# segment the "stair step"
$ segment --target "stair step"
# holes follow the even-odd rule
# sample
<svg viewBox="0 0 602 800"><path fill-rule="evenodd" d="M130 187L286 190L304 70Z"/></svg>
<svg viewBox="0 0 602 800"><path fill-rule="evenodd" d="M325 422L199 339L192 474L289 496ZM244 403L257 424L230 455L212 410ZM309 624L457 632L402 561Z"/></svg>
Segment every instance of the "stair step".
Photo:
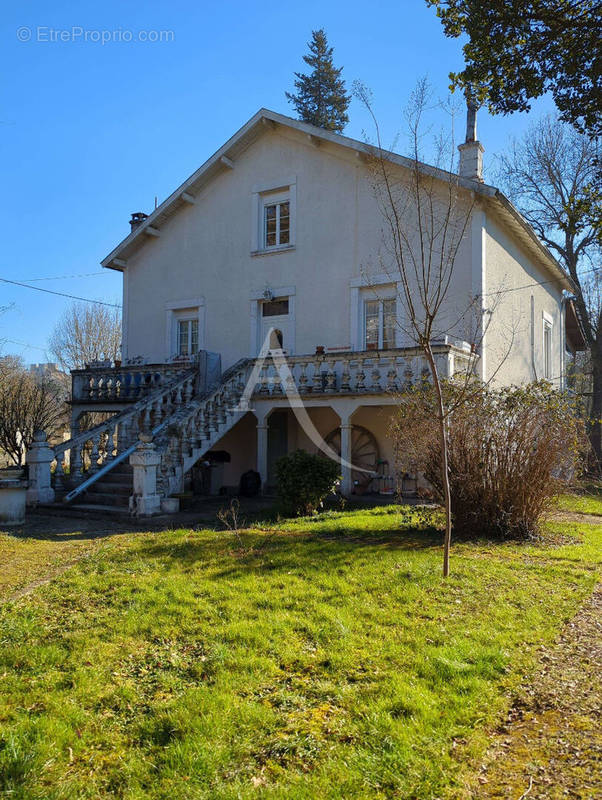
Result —
<svg viewBox="0 0 602 800"><path fill-rule="evenodd" d="M99 480L89 488L88 492L97 492L105 494L125 495L129 496L133 493L132 482L109 482L104 480L104 478Z"/></svg>
<svg viewBox="0 0 602 800"><path fill-rule="evenodd" d="M61 506L60 510L64 513L66 510L71 509L76 512L81 511L93 512L107 514L129 515L129 509L126 507L110 505L106 505L98 503L78 503L75 505L67 505Z"/></svg>
<svg viewBox="0 0 602 800"><path fill-rule="evenodd" d="M127 484L131 486L132 482L132 473L116 472L112 470L104 475L99 480L99 482L110 484L114 484L118 485Z"/></svg>
<svg viewBox="0 0 602 800"><path fill-rule="evenodd" d="M128 508L129 503L129 495L120 495L109 492L105 492L95 491L91 489L85 492L83 496L83 501L86 505L90 503L104 505L112 507L116 506Z"/></svg>

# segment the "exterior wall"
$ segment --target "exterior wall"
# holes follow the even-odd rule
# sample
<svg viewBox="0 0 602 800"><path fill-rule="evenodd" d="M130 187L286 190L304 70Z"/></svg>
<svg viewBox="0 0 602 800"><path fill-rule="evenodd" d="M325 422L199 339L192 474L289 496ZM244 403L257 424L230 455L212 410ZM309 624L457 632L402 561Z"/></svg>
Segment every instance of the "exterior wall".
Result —
<svg viewBox="0 0 602 800"><path fill-rule="evenodd" d="M290 352L313 353L316 346L361 348L351 335L359 335L358 285L366 275L371 283L377 272L381 283L388 281L378 254L383 252L383 220L373 195L368 167L350 150L325 142L317 148L304 134L282 127L264 134L236 160L233 169L225 168L197 197L196 204L182 208L162 226L160 237L147 236L143 246L129 258L124 277L125 358L141 356L150 361L163 361L174 353L167 331L179 309L194 308L199 320L199 347L220 353L224 370L240 358L257 354L251 338L252 316L258 309L258 299L268 286L277 294L294 294L294 330L284 348ZM289 185L294 181L296 198L296 223L295 246L284 251L252 255L255 191ZM459 256L450 307L465 306L472 284L470 235L466 236Z"/></svg>
<svg viewBox="0 0 602 800"><path fill-rule="evenodd" d="M564 349L564 326L562 302L562 292L552 280L549 272L526 253L513 236L489 215L486 220L485 235L486 293L485 306L493 310L486 335L486 378L495 377L495 382L502 384L516 384L544 378L544 352L543 337L544 313L552 322L552 334L551 361L553 382L558 386L563 371Z"/></svg>

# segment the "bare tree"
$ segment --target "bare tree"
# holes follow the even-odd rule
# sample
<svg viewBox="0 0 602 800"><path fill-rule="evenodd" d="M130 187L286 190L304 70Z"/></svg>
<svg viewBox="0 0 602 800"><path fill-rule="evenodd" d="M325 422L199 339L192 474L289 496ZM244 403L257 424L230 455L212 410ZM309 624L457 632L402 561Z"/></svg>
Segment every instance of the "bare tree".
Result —
<svg viewBox="0 0 602 800"><path fill-rule="evenodd" d="M74 302L64 313L55 326L49 341L49 349L58 362L62 369L82 369L88 362L107 359L114 360L119 357L122 335L120 310L98 303L92 304L81 302Z"/></svg>
<svg viewBox="0 0 602 800"><path fill-rule="evenodd" d="M403 309L403 323L398 323L408 341L421 348L428 363L436 399L436 421L441 458L441 482L446 518L444 545L443 575L448 576L452 528L452 515L448 460L448 418L459 402L464 402L470 394L477 354L487 326L480 297L459 298L454 283L455 268L470 226L474 203L472 193L461 188L459 176L453 171L455 158L453 135L440 137L436 144L435 167L426 167L421 157L424 117L429 107L430 91L426 80L421 80L412 94L406 114L412 156L401 167L392 160L390 152L383 149L378 123L372 108L370 95L362 85L355 85L356 95L363 101L373 120L377 143L372 149L374 189L385 224L383 248L380 269L390 274L397 287L397 298ZM464 377L464 391L455 395L454 404L450 403L438 369L433 346L447 334L463 335L473 344L473 353Z"/></svg>
<svg viewBox="0 0 602 800"><path fill-rule="evenodd" d="M599 144L553 116L546 116L531 126L522 139L513 141L507 152L499 158L497 180L501 187L536 231L543 242L559 257L577 287L576 304L591 357L591 371L590 438L598 463L602 463L602 308L600 304L600 291L602 276L599 217L602 194L599 188L600 152Z"/></svg>
<svg viewBox="0 0 602 800"><path fill-rule="evenodd" d="M24 367L21 359L13 356L0 357L0 449L18 466L24 465L26 452L32 441L34 432L39 429L44 431L51 437L57 434L65 424L67 419L66 392L64 385L51 377L34 375Z"/></svg>

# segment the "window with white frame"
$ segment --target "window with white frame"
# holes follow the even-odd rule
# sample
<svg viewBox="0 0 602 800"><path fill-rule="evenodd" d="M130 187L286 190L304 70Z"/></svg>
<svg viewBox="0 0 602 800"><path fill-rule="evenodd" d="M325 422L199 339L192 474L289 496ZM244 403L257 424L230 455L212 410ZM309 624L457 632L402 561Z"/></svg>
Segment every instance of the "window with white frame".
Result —
<svg viewBox="0 0 602 800"><path fill-rule="evenodd" d="M266 249L288 245L290 244L290 225L291 221L290 210L290 201L287 194L274 197L263 197L263 233L262 240L263 248Z"/></svg>
<svg viewBox="0 0 602 800"><path fill-rule="evenodd" d="M552 319L546 314L544 314L543 325L543 376L546 380L550 380L553 378L552 357Z"/></svg>
<svg viewBox="0 0 602 800"><path fill-rule="evenodd" d="M396 314L396 302L395 298L364 300L364 350L383 350L395 348Z"/></svg>
<svg viewBox="0 0 602 800"><path fill-rule="evenodd" d="M177 335L176 351L178 356L191 356L197 354L199 347L199 336L198 317L194 318L181 318L177 319L176 335Z"/></svg>

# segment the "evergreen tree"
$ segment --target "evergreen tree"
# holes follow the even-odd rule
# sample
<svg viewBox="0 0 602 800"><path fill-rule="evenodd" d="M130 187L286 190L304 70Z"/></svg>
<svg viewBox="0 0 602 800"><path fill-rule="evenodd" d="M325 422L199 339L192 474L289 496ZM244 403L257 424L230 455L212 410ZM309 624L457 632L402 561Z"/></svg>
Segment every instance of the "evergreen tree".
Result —
<svg viewBox="0 0 602 800"><path fill-rule="evenodd" d="M348 121L347 110L351 99L345 89L345 83L341 76L342 68L335 68L332 60L333 48L328 46L326 34L323 29L312 31L312 38L308 45L310 53L302 58L313 71L309 74L297 73L295 82L296 94L285 93L288 100L293 104L300 119L305 122L331 131L342 132Z"/></svg>

